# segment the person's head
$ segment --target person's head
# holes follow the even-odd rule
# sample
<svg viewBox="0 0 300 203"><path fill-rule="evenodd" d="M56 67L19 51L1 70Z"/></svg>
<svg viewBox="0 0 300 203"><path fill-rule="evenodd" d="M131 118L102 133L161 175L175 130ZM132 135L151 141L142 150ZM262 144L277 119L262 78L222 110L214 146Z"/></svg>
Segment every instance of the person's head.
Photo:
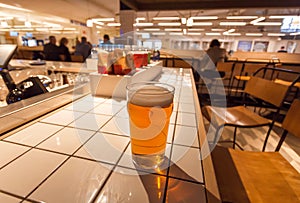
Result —
<svg viewBox="0 0 300 203"><path fill-rule="evenodd" d="M285 46L281 46L281 50L284 50L285 48Z"/></svg>
<svg viewBox="0 0 300 203"><path fill-rule="evenodd" d="M81 36L81 41L82 43L86 43L87 42L87 38L83 36L82 38Z"/></svg>
<svg viewBox="0 0 300 203"><path fill-rule="evenodd" d="M55 36L49 36L49 42L52 44L56 44L56 40Z"/></svg>
<svg viewBox="0 0 300 203"><path fill-rule="evenodd" d="M64 37L62 39L61 37L60 44L61 45L67 45L68 43L68 39Z"/></svg>
<svg viewBox="0 0 300 203"><path fill-rule="evenodd" d="M210 44L210 47L216 47L214 46L219 47L220 47L221 44L220 43L217 39L213 39Z"/></svg>
<svg viewBox="0 0 300 203"><path fill-rule="evenodd" d="M108 34L105 34L103 37L103 41L106 42L110 40L110 38Z"/></svg>

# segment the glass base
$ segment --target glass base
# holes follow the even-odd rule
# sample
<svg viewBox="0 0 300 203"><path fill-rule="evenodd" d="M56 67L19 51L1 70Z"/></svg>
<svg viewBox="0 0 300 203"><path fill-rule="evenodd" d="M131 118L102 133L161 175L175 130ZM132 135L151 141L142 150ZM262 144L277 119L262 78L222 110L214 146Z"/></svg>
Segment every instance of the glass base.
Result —
<svg viewBox="0 0 300 203"><path fill-rule="evenodd" d="M155 169L159 167L164 161L164 153L159 154L149 155L132 154L132 158L135 165L143 169Z"/></svg>

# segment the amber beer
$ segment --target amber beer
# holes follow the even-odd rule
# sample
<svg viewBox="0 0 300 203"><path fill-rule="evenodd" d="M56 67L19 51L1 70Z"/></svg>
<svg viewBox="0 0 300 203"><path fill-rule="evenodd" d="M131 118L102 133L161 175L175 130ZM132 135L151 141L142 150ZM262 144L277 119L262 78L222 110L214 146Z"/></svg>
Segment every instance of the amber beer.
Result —
<svg viewBox="0 0 300 203"><path fill-rule="evenodd" d="M128 94L128 110L130 122L130 131L132 155L135 163L144 168L156 168L163 161L166 145L169 123L173 108L174 87L166 84L160 83L146 82L148 83L138 83L127 86Z"/></svg>

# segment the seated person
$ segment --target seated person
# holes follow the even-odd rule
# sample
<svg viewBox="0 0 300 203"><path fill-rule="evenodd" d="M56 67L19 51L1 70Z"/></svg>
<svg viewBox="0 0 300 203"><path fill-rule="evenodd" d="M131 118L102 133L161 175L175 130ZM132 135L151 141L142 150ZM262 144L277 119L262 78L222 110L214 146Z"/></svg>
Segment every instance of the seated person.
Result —
<svg viewBox="0 0 300 203"><path fill-rule="evenodd" d="M280 50L276 51L278 52L287 53L287 49L286 51L284 46L281 46Z"/></svg>
<svg viewBox="0 0 300 203"><path fill-rule="evenodd" d="M59 49L60 51L60 57L62 61L66 61L70 62L71 60L71 58L69 50L67 46L68 42L68 39L64 37L62 39L61 37Z"/></svg>
<svg viewBox="0 0 300 203"><path fill-rule="evenodd" d="M44 50L45 60L56 61L60 61L60 57L59 56L60 52L59 48L56 44L56 40L55 36L50 36L49 39L49 43L48 43L44 45Z"/></svg>

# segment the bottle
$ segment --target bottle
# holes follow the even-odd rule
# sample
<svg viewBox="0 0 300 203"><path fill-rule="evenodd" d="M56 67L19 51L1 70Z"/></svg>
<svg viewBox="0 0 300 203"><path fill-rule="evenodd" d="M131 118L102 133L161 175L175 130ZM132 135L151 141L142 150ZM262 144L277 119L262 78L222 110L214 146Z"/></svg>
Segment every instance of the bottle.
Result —
<svg viewBox="0 0 300 203"><path fill-rule="evenodd" d="M95 45L93 45L93 48L91 50L91 58L94 59L98 59L98 53L97 46Z"/></svg>

